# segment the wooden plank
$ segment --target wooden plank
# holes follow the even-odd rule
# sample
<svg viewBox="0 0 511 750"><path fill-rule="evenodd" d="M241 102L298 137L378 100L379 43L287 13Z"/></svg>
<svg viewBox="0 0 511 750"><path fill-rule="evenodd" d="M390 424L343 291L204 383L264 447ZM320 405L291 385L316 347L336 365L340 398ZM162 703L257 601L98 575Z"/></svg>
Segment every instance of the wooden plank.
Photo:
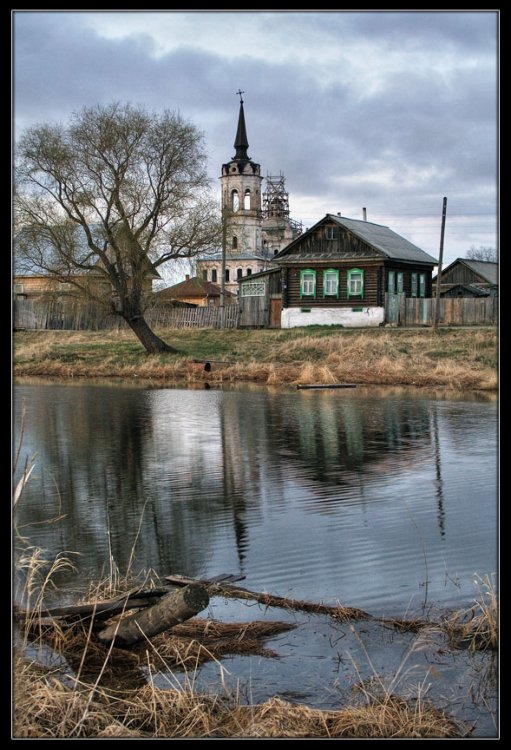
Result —
<svg viewBox="0 0 511 750"><path fill-rule="evenodd" d="M328 389L349 388L357 388L356 384L351 384L345 383L347 384L301 384L297 385L297 389Z"/></svg>
<svg viewBox="0 0 511 750"><path fill-rule="evenodd" d="M176 586L185 586L191 583L198 583L204 585L214 583L226 582L227 583L239 581L245 579L246 575L226 574L220 574L210 578L200 579L192 578L178 574L166 576L163 578Z"/></svg>

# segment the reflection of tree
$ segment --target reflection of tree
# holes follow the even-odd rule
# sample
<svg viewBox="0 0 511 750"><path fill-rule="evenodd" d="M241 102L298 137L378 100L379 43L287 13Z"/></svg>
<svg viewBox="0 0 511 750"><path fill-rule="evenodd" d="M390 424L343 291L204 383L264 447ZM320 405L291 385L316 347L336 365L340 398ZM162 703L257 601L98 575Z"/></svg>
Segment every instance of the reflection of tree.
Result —
<svg viewBox="0 0 511 750"><path fill-rule="evenodd" d="M41 386L27 389L27 437L31 450L39 450L38 479L31 482L21 506L25 521L40 521L57 514L59 495L66 518L63 524L32 527L34 540L45 549L80 551L87 565L108 569L110 555L123 573L137 539L134 570L151 567L161 574L173 572L196 576L236 570L210 570L215 557L236 561L243 572L254 526L264 523L269 512L287 510L290 488L301 487L316 509L328 513L349 497L371 502L371 487L431 459L432 431L438 472L440 468L437 414L430 424L432 402L419 398L383 397L342 392L287 392L162 389ZM441 477L438 477L439 524L443 535L444 514Z"/></svg>

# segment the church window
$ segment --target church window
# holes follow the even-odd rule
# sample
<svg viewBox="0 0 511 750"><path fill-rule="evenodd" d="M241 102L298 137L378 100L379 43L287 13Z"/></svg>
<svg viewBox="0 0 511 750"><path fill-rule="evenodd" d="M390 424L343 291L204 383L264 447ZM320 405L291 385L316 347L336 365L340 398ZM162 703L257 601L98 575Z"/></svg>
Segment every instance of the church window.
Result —
<svg viewBox="0 0 511 750"><path fill-rule="evenodd" d="M229 269L226 269L225 272L225 281L228 282L229 282L230 278L230 273Z"/></svg>
<svg viewBox="0 0 511 750"><path fill-rule="evenodd" d="M237 271L237 279L243 278L242 277L242 268L238 268Z"/></svg>
<svg viewBox="0 0 511 750"><path fill-rule="evenodd" d="M238 240L237 236L233 236L232 241L232 247L233 249L237 249L238 245Z"/></svg>
<svg viewBox="0 0 511 750"><path fill-rule="evenodd" d="M252 274L252 270L251 268L247 268L247 275L251 275Z"/></svg>
<svg viewBox="0 0 511 750"><path fill-rule="evenodd" d="M231 195L232 197L232 210L236 213L239 209L239 195L237 190L233 190Z"/></svg>
<svg viewBox="0 0 511 750"><path fill-rule="evenodd" d="M244 195L244 209L249 211L250 207L250 202L251 198L250 189L246 188Z"/></svg>
<svg viewBox="0 0 511 750"><path fill-rule="evenodd" d="M218 282L217 281L217 269L215 268L213 268L211 272L211 281L214 283Z"/></svg>

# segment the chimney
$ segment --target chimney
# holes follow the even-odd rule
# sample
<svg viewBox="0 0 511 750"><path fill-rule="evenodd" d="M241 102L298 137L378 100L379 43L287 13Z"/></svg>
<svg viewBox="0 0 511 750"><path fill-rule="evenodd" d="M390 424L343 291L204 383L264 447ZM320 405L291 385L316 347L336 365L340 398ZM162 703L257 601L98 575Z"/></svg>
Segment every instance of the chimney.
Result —
<svg viewBox="0 0 511 750"><path fill-rule="evenodd" d="M189 281L190 277L189 274L186 274L185 277L185 281Z"/></svg>
<svg viewBox="0 0 511 750"><path fill-rule="evenodd" d="M362 208L363 216L363 221L367 221L367 212L366 207L364 207Z"/></svg>
<svg viewBox="0 0 511 750"><path fill-rule="evenodd" d="M341 217L341 212L337 212L337 216Z"/></svg>

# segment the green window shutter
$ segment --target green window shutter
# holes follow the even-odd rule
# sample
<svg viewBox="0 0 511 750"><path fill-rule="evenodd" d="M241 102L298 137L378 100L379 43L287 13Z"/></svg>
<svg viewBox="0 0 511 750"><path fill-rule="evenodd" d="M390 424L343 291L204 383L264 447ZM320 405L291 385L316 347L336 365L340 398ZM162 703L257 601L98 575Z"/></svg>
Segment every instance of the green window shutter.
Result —
<svg viewBox="0 0 511 750"><path fill-rule="evenodd" d="M417 273L412 273L411 276L411 297L417 297Z"/></svg>
<svg viewBox="0 0 511 750"><path fill-rule="evenodd" d="M347 299L354 296L359 297L364 297L364 271L358 268L348 269L347 276Z"/></svg>
<svg viewBox="0 0 511 750"><path fill-rule="evenodd" d="M387 291L390 293L395 293L395 272L393 271L388 271L388 287Z"/></svg>
<svg viewBox="0 0 511 750"><path fill-rule="evenodd" d="M419 273L419 296L421 297L425 297L426 281L426 277L425 273L421 273L420 275Z"/></svg>
<svg viewBox="0 0 511 750"><path fill-rule="evenodd" d="M300 272L300 299L304 297L316 297L316 271L312 269L301 269Z"/></svg>
<svg viewBox="0 0 511 750"><path fill-rule="evenodd" d="M330 296L334 296L339 299L339 271L335 269L325 269L323 272L323 297Z"/></svg>
<svg viewBox="0 0 511 750"><path fill-rule="evenodd" d="M397 293L403 293L404 289L404 276L403 272L398 272L397 275Z"/></svg>

